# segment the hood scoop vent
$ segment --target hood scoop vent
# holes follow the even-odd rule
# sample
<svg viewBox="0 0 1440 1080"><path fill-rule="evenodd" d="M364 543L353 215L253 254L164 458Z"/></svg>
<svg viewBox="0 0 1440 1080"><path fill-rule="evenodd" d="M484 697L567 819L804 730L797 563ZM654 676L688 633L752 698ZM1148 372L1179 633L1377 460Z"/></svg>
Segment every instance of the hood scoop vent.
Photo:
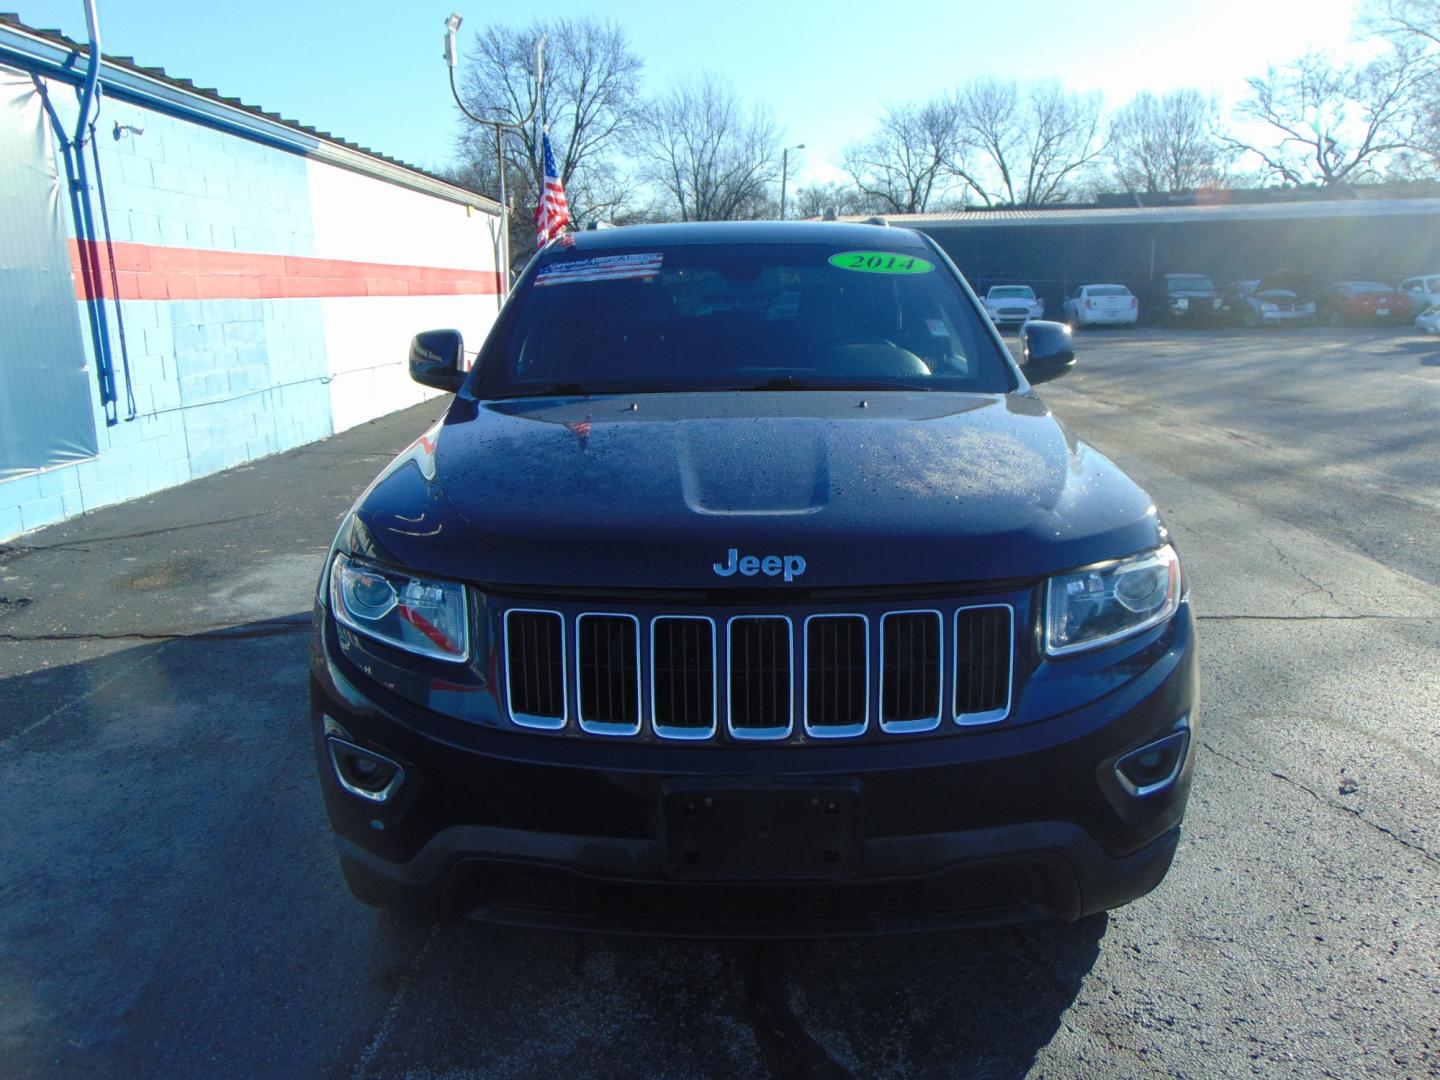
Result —
<svg viewBox="0 0 1440 1080"><path fill-rule="evenodd" d="M821 423L758 424L745 419L723 421L711 419L683 425L678 440L680 476L686 506L695 514L718 516L777 516L814 514L824 508L830 496L830 476L827 444Z"/></svg>

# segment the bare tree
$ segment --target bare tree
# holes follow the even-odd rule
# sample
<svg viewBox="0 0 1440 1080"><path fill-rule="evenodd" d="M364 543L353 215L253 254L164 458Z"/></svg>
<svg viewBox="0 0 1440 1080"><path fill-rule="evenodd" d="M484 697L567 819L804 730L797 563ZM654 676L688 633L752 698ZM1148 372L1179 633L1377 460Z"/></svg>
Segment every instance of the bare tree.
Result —
<svg viewBox="0 0 1440 1080"><path fill-rule="evenodd" d="M780 168L780 131L770 111L761 105L746 108L727 81L710 73L679 82L646 108L637 146L646 176L662 194L666 212L684 221L750 219L772 215L771 185L778 179Z"/></svg>
<svg viewBox="0 0 1440 1080"><path fill-rule="evenodd" d="M922 213L933 208L933 201L954 193L956 176L951 166L958 150L956 104L949 98L938 98L924 104L892 106L887 108L874 135L845 149L841 163L865 202L883 213Z"/></svg>
<svg viewBox="0 0 1440 1080"><path fill-rule="evenodd" d="M1226 182L1229 158L1233 155L1216 135L1219 113L1217 102L1194 89L1184 88L1158 96L1144 91L1111 116L1108 154L1117 178L1127 191L1182 191L1221 186Z"/></svg>
<svg viewBox="0 0 1440 1080"><path fill-rule="evenodd" d="M879 205L853 184L832 181L828 183L815 183L798 188L791 197L791 215L800 218L822 218L831 210L838 215L878 214L886 212L886 207Z"/></svg>
<svg viewBox="0 0 1440 1080"><path fill-rule="evenodd" d="M1440 0L1371 0L1362 11L1359 23L1362 31L1386 37L1398 54L1411 57L1418 71L1418 78L1403 120L1405 140L1410 145L1397 156L1396 169L1403 174L1440 176Z"/></svg>
<svg viewBox="0 0 1440 1080"><path fill-rule="evenodd" d="M1360 22L1364 30L1381 35L1398 44L1405 44L1414 48L1440 50L1440 0L1370 0L1363 9Z"/></svg>
<svg viewBox="0 0 1440 1080"><path fill-rule="evenodd" d="M534 91L533 48L541 33L549 34L541 111L549 126L552 147L573 218L578 222L624 214L636 187L621 163L639 122L642 62L631 49L625 31L614 24L587 18L534 21L529 27L493 26L475 35L471 59L461 75L461 97L473 113L519 122L528 114ZM507 185L521 208L536 205L539 127L535 125L507 136ZM457 143L458 173L492 190L495 179L494 131L462 119ZM522 258L534 246L528 215L519 212L514 218L514 231L522 242L515 253Z"/></svg>
<svg viewBox="0 0 1440 1080"><path fill-rule="evenodd" d="M1284 67L1271 67L1265 76L1248 79L1250 94L1235 110L1238 119L1258 126L1270 139L1225 136L1232 147L1256 155L1268 175L1293 184L1319 183L1327 186L1374 179L1394 155L1407 149L1411 139L1405 128L1424 74L1413 53L1396 49L1363 67L1337 64L1323 54L1311 53Z"/></svg>
<svg viewBox="0 0 1440 1080"><path fill-rule="evenodd" d="M1067 92L1058 82L1048 81L1021 88L1017 83L981 78L962 87L955 96L958 120L957 150L950 163L953 172L980 193L985 202L1029 206L1065 201L1101 156L1105 147L1101 123L1100 96Z"/></svg>

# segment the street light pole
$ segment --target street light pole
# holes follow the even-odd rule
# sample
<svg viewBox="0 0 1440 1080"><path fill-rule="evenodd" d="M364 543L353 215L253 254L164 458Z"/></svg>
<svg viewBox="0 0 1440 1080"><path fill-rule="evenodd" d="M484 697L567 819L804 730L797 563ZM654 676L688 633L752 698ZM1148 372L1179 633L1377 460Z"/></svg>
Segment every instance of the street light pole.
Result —
<svg viewBox="0 0 1440 1080"><path fill-rule="evenodd" d="M494 127L497 164L498 196L501 209L499 252L497 258L500 281L499 296L502 303L509 290L510 269L509 242L509 214L506 191L504 148L504 132L508 130L522 130L534 121L539 107L544 70L543 63L547 35L541 34L535 47L535 87L528 117L518 122L510 122L499 119L479 117L469 111L458 94L455 79L458 52L457 35L463 18L457 12L445 19L446 33L444 58L448 63L450 85L455 102L463 114L475 123Z"/></svg>
<svg viewBox="0 0 1440 1080"><path fill-rule="evenodd" d="M782 152L782 173L780 207L780 220L786 220L786 196L788 173L788 154L791 149L804 149L806 144L798 144L791 146L787 146Z"/></svg>

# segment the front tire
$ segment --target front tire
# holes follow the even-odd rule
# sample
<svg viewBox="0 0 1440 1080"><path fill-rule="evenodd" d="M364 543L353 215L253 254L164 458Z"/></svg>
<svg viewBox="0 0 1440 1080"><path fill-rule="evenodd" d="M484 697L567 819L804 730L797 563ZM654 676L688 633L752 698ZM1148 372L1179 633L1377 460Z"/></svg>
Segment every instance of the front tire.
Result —
<svg viewBox="0 0 1440 1080"><path fill-rule="evenodd" d="M1337 328L1342 326L1343 320L1340 312L1338 308L1334 306L1329 306L1325 311L1323 318L1326 325L1332 328Z"/></svg>
<svg viewBox="0 0 1440 1080"><path fill-rule="evenodd" d="M1241 321L1243 326L1248 329L1253 329L1257 327L1259 320L1258 316L1254 309L1248 307L1243 315Z"/></svg>

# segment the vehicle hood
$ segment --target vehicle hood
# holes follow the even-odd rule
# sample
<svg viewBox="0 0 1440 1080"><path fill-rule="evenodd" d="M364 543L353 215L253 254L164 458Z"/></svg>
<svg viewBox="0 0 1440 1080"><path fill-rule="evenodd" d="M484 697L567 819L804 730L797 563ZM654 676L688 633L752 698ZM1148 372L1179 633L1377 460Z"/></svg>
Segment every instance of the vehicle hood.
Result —
<svg viewBox="0 0 1440 1080"><path fill-rule="evenodd" d="M487 403L459 398L438 425L388 467L360 500L340 540L354 552L434 574L491 584L586 587L721 589L848 587L961 582L1032 577L1142 550L1157 544L1162 529L1150 498L1098 451L1069 436L1039 400L1028 394L982 395L885 392L747 392L520 399ZM742 556L801 556L806 570L788 584L778 576L717 575L733 548Z"/></svg>

